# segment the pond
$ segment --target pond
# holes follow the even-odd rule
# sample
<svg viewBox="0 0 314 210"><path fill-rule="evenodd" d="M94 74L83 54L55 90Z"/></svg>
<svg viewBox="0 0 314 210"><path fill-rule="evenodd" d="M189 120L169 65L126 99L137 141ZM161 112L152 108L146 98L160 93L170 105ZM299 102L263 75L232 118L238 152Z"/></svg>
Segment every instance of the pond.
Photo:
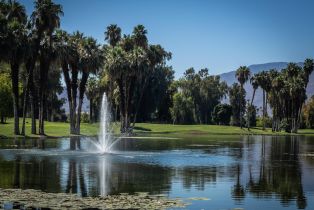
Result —
<svg viewBox="0 0 314 210"><path fill-rule="evenodd" d="M0 140L0 188L7 188L36 189L51 193L75 193L82 197L93 196L116 195L122 193L148 192L153 195L165 194L169 198L182 198L184 202L189 203L188 209L232 209L236 208L245 209L314 209L314 137L279 136L275 137L267 136L189 136L176 136L169 138L153 136L153 138L131 138L121 139L115 146L114 152L110 154L101 154L93 151L93 137L77 137L52 139Z"/></svg>

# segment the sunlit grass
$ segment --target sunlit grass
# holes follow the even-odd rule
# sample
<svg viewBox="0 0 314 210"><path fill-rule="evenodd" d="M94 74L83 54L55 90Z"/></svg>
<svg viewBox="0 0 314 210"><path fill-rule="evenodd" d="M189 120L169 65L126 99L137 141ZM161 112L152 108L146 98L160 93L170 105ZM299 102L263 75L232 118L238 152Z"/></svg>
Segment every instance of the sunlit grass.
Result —
<svg viewBox="0 0 314 210"><path fill-rule="evenodd" d="M272 132L270 128L268 128L264 131L259 127L251 128L250 131L246 128L241 129L240 127L231 126L209 125L176 125L168 124L146 123L137 123L135 127L135 133L142 134L151 134L174 135L190 135L195 136L218 135L245 135L249 134L266 135L289 135L288 133L282 132ZM47 136L52 137L62 137L71 136L69 131L70 127L69 123L57 122L45 122L45 132ZM99 124L97 123L92 124L86 123L81 123L81 135L92 136L97 136L99 129ZM3 138L11 138L16 136L13 133L13 119L8 119L6 124L0 124L0 136ZM38 137L38 135L31 135L31 120L27 118L26 129L26 137ZM309 135L314 135L314 129L300 129L298 134ZM114 122L114 133L119 133L119 124Z"/></svg>

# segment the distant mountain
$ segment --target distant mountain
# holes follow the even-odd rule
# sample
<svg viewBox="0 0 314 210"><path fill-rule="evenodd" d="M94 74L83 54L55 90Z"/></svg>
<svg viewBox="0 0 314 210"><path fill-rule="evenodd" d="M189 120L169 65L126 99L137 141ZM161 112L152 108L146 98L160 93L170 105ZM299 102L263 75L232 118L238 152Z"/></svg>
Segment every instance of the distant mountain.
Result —
<svg viewBox="0 0 314 210"><path fill-rule="evenodd" d="M270 69L274 69L279 70L283 69L287 67L288 62L271 62L273 63L257 64L256 64L248 66L250 68L252 75L259 72L264 70L266 71ZM229 71L231 72L224 73L219 76L221 76L221 80L226 81L229 86L236 82L237 82L237 80L235 76L235 71ZM309 99L314 93L314 74L311 74L309 82L307 89L307 93ZM262 105L262 91L259 87L259 89L257 89L256 94L254 99L254 103L257 107L261 107ZM247 93L247 94L246 98L250 100L251 100L253 92L253 88L249 82L247 82L244 87ZM302 62L296 64L300 65L298 66L303 66Z"/></svg>

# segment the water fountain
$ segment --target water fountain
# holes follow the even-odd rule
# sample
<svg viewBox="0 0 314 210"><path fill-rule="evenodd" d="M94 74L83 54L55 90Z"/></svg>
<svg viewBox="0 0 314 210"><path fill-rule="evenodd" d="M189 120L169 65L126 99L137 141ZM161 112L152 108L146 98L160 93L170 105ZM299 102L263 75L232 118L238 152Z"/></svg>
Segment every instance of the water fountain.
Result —
<svg viewBox="0 0 314 210"><path fill-rule="evenodd" d="M100 131L98 136L98 140L99 141L95 142L95 147L96 145L98 151L102 153L110 153L112 152L112 148L113 146L117 141L112 135L112 127L110 126L111 116L110 112L109 107L108 99L107 98L106 93L104 93L102 98L101 109L100 129Z"/></svg>

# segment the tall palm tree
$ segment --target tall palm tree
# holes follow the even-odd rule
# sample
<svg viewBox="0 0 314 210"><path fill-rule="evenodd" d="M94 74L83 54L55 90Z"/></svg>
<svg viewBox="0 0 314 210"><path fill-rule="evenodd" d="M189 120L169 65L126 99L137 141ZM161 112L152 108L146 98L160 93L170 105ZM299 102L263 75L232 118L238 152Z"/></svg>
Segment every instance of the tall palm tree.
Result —
<svg viewBox="0 0 314 210"><path fill-rule="evenodd" d="M69 109L70 119L70 134L76 134L76 128L75 130L77 116L76 115L77 99L78 79L80 64L80 55L79 50L82 48L81 45L84 35L78 31L77 31L70 35L63 31L59 30L56 32L58 55L58 59L60 63L63 72L63 76L65 81L66 86Z"/></svg>
<svg viewBox="0 0 314 210"><path fill-rule="evenodd" d="M124 89L125 84L124 82L126 76L128 76L124 73L128 66L128 63L127 54L124 49L120 46L115 46L117 47L110 47L106 50L105 59L105 68L111 80L115 81L118 87L119 93L119 101L120 119L121 125L120 129L121 133L125 133L126 132L125 127L125 120L126 122L125 115L125 94L126 96Z"/></svg>
<svg viewBox="0 0 314 210"><path fill-rule="evenodd" d="M93 123L94 121L94 106L95 100L94 102L96 92L98 89L98 82L96 78L97 77L92 77L88 79L87 84L86 91L86 95L90 102L89 109L89 123Z"/></svg>
<svg viewBox="0 0 314 210"><path fill-rule="evenodd" d="M314 69L314 63L313 59L307 59L304 61L303 72L304 72L303 75L306 86L307 85L309 81L309 77L313 71Z"/></svg>
<svg viewBox="0 0 314 210"><path fill-rule="evenodd" d="M284 107L283 102L283 98L286 95L283 90L284 90L284 79L282 75L280 74L277 75L277 76L272 79L272 86L269 99L270 100L270 104L272 108L273 116L272 131L279 131L279 127L280 121L282 117L282 114L284 111L282 107Z"/></svg>
<svg viewBox="0 0 314 210"><path fill-rule="evenodd" d="M52 47L53 41L52 36L55 31L55 29L60 27L60 18L63 14L62 6L60 4L56 4L51 0L36 0L35 3L35 9L31 17L32 17L33 26L34 26L37 32L37 38L39 42L45 41L45 45L40 46L39 49L41 51L40 60L40 74L39 97L40 101L39 114L39 134L44 135L44 108L46 89L46 82L49 68L52 61L51 59Z"/></svg>
<svg viewBox="0 0 314 210"><path fill-rule="evenodd" d="M36 134L36 130L35 107L35 102L34 79L34 75L33 75L35 63L37 58L39 42L38 45L36 43L37 37L34 32L36 32L34 30L30 30L27 39L27 54L25 58L25 66L27 74L26 77L26 81L24 93L23 108L23 117L22 130L21 134L25 136L25 121L28 102L28 97L30 103L32 123L31 126L31 132L32 134Z"/></svg>
<svg viewBox="0 0 314 210"><path fill-rule="evenodd" d="M111 24L106 28L105 35L105 40L108 41L110 47L115 47L121 40L121 28L119 27L115 24ZM108 95L107 93L109 103L112 103L113 105L113 93L115 88L115 84L112 78L109 78L108 83ZM105 50L107 46L105 44L104 49ZM112 75L108 74L109 77Z"/></svg>
<svg viewBox="0 0 314 210"><path fill-rule="evenodd" d="M266 119L267 111L267 96L266 96L269 91L270 91L271 87L271 79L269 73L265 71L258 72L260 73L255 74L256 80L259 86L263 91L263 111L263 130L265 130L266 126L265 117Z"/></svg>
<svg viewBox="0 0 314 210"><path fill-rule="evenodd" d="M26 45L26 27L27 17L25 9L21 4L15 1L8 0L10 1L2 1L0 6L1 26L2 30L3 29L1 38L3 39L0 48L2 49L0 50L1 60L7 61L10 65L11 69L12 89L13 100L14 118L14 134L18 135L20 133L19 128L19 71L20 66L23 62L25 53Z"/></svg>
<svg viewBox="0 0 314 210"><path fill-rule="evenodd" d="M145 48L148 46L147 31L143 25L138 25L136 26L135 26L133 30L132 37L134 41L136 46L139 46Z"/></svg>
<svg viewBox="0 0 314 210"><path fill-rule="evenodd" d="M103 57L103 53L101 49L99 44L97 44L96 40L90 37L86 38L83 33L77 31L70 35L64 31L58 30L56 34L58 54L58 59L62 69L65 82L67 90L68 101L69 105L70 119L70 134L80 134L80 124L81 112L84 96L86 90L86 86L90 73L95 73L99 70L102 65ZM79 92L79 100L77 104L77 95ZM82 77L79 80L79 75Z"/></svg>
<svg viewBox="0 0 314 210"><path fill-rule="evenodd" d="M258 89L259 85L257 80L255 76L252 76L250 80L251 86L252 84L253 92L253 93L251 101L251 105L252 107L253 103L255 96L256 90Z"/></svg>
<svg viewBox="0 0 314 210"><path fill-rule="evenodd" d="M84 94L85 94L87 81L90 73L95 73L99 70L102 65L103 58L102 53L102 51L99 44L97 44L97 41L91 37L88 37L83 39L80 51L80 63L82 75L79 86L79 101L77 113L76 130L76 134L80 134L80 127L81 111L83 102Z"/></svg>
<svg viewBox="0 0 314 210"><path fill-rule="evenodd" d="M236 74L235 75L240 84L241 88L241 91L244 91L244 88L243 87L245 83L249 80L251 73L249 68L245 66L241 66L236 70ZM242 126L242 118L243 112L242 114L243 107L240 106L240 127L242 128L243 124Z"/></svg>
<svg viewBox="0 0 314 210"><path fill-rule="evenodd" d="M157 65L163 65L165 64L165 60L170 60L171 58L171 53L168 52L163 48L159 45L149 45L148 49L146 51L146 57L143 57L142 64L138 66L137 67L138 72L137 73L139 78L138 79L141 85L141 87L137 104L135 108L135 112L133 120L133 126L131 127L134 127L142 98L148 81L150 77L153 73Z"/></svg>
<svg viewBox="0 0 314 210"><path fill-rule="evenodd" d="M105 34L105 40L107 40L112 47L113 45L113 47L117 45L117 44L121 39L121 28L119 27L115 24L113 24L109 25L106 29Z"/></svg>

